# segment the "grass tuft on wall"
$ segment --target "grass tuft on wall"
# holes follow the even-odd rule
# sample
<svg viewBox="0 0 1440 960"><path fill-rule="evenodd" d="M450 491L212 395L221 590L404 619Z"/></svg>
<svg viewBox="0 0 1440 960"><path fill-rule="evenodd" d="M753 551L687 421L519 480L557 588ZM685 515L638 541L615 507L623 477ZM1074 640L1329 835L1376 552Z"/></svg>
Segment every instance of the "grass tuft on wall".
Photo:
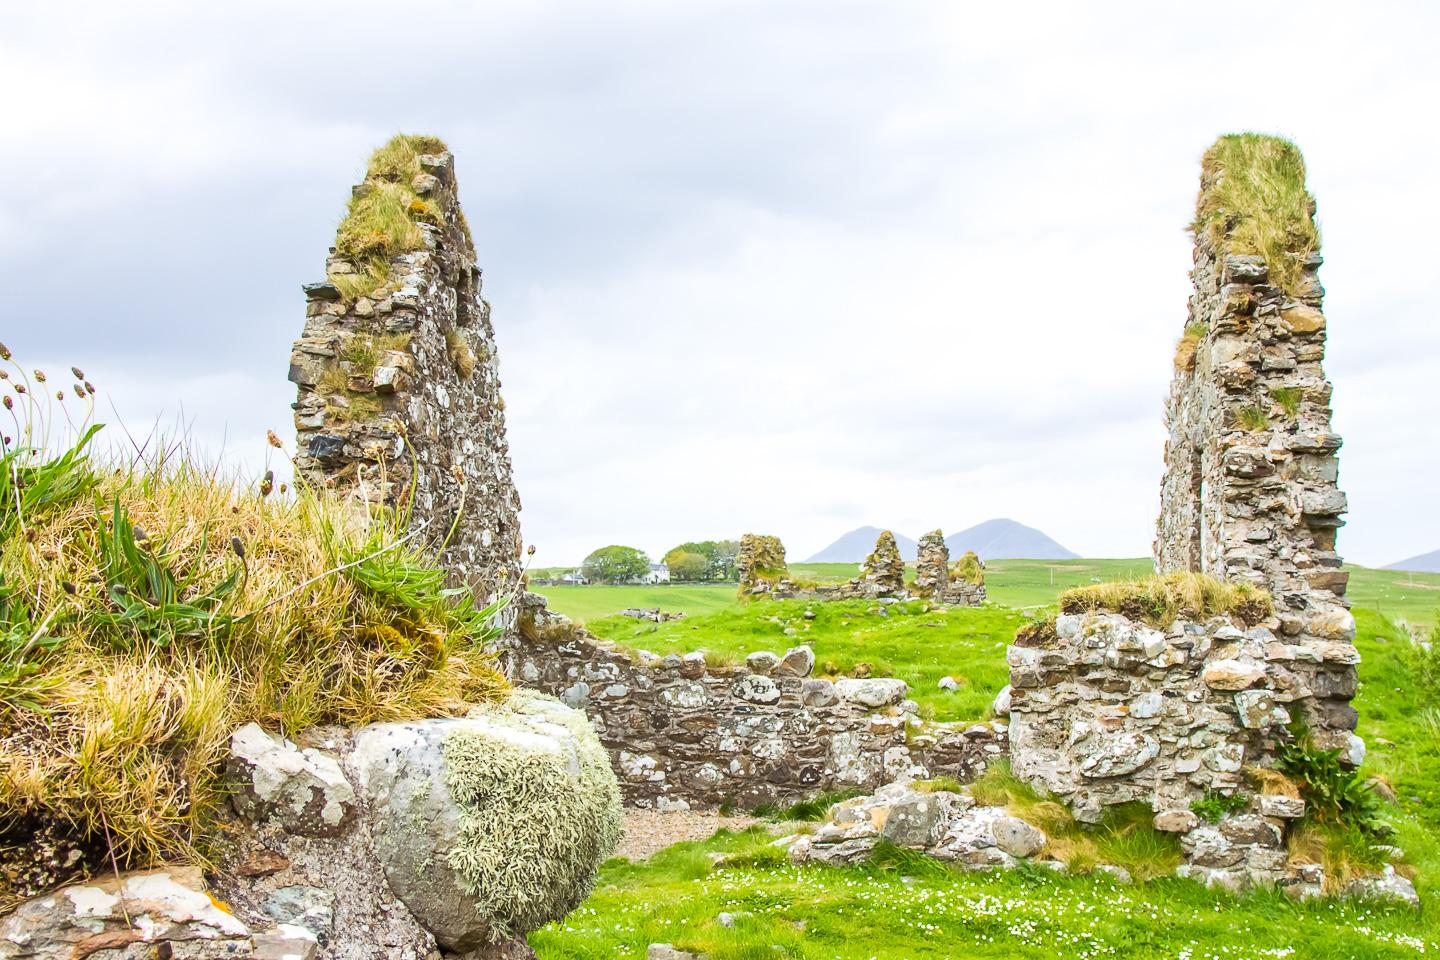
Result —
<svg viewBox="0 0 1440 960"><path fill-rule="evenodd" d="M1248 132L1221 136L1206 152L1202 160L1202 185L1192 230L1208 238L1220 252L1263 256L1273 285L1294 294L1302 277L1301 258L1320 249L1320 235L1314 219L1316 201L1306 188L1306 167L1300 151L1295 144L1281 137Z"/></svg>
<svg viewBox="0 0 1440 960"><path fill-rule="evenodd" d="M1201 622L1213 616L1229 615L1247 624L1257 623L1269 616L1273 609L1271 598L1266 591L1244 583L1228 583L1204 574L1179 571L1134 580L1110 582L1068 590L1060 595L1059 604L1061 613L1115 612L1163 630L1179 618Z"/></svg>
<svg viewBox="0 0 1440 960"><path fill-rule="evenodd" d="M443 141L429 136L398 134L371 154L363 184L353 194L337 231L335 251L353 265L356 272L347 274L332 273L329 278L347 300L381 294L390 282L390 263L395 257L424 248L425 238L421 222L443 223L443 207L433 199L419 196L413 182L422 172L420 156L449 152Z"/></svg>

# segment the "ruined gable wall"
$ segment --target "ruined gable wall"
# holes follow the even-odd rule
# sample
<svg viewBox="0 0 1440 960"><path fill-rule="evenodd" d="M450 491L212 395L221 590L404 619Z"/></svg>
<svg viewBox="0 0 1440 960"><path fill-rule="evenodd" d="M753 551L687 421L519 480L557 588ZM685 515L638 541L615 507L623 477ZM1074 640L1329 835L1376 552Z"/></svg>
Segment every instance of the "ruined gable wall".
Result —
<svg viewBox="0 0 1440 960"><path fill-rule="evenodd" d="M1314 250L1291 251L1298 277L1282 287L1264 256L1233 252L1226 238L1200 229L1196 238L1187 328L1166 408L1166 466L1154 552L1158 570L1197 570L1231 582L1246 581L1269 590L1275 599L1286 634L1299 635L1309 617L1343 606L1347 577L1335 547L1347 500L1337 486L1339 437L1331 428L1331 388L1323 369L1326 321L1321 309L1323 290L1316 274L1322 259ZM1208 165L1202 184L1202 202L1226 171Z"/></svg>
<svg viewBox="0 0 1440 960"><path fill-rule="evenodd" d="M514 585L520 572L519 497L513 484L489 305L481 298L481 274L460 206L453 157L448 152L420 157L421 172L410 186L436 213L417 217L424 246L390 259L384 285L372 295L348 297L341 292L365 268L332 250L326 265L327 281L307 286L306 323L292 353L290 379L296 383L297 479L375 504L402 505L413 491L411 526L427 525L422 539L436 546L455 528L439 559L442 565L489 597L503 580ZM354 188L357 194L378 188L372 177Z"/></svg>

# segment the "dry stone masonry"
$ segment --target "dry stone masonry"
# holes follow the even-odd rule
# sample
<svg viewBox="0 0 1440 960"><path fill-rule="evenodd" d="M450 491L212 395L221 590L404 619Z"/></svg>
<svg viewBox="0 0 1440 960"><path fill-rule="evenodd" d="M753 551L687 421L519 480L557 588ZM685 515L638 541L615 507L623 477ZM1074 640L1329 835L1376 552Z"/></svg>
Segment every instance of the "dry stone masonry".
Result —
<svg viewBox="0 0 1440 960"><path fill-rule="evenodd" d="M972 554L967 554L967 558L971 558L977 579L973 581L960 560L952 567L949 558L949 550L942 531L938 529L921 537L918 547L915 586L917 594L948 605L978 606L984 602L986 596L980 560Z"/></svg>
<svg viewBox="0 0 1440 960"><path fill-rule="evenodd" d="M1303 638L1312 620L1345 620L1347 575L1336 550L1336 534L1348 504L1337 486L1339 437L1331 428L1331 388L1323 369L1326 331L1318 269L1322 261L1316 242L1299 242L1266 258L1237 246L1230 233L1197 228L1189 314L1165 411L1169 434L1155 549L1156 569L1204 572L1226 581L1251 583L1272 593L1282 635ZM1210 214L1226 180L1248 175L1228 157L1225 138L1206 156L1199 205L1202 218ZM1302 188L1304 228L1299 235L1314 237L1313 199ZM1283 211L1227 211L1227 222L1240 225L1247 216L1283 217ZM1295 175L1303 181L1303 164L1293 145L1274 140L1270 149L1293 152Z"/></svg>
<svg viewBox="0 0 1440 960"><path fill-rule="evenodd" d="M1330 430L1329 389L1322 368L1325 326L1315 272L1321 260L1309 242L1262 257L1242 250L1232 232L1255 218L1282 218L1285 210L1216 208L1238 195L1236 178L1252 177L1233 138L1224 138L1207 154L1201 188L1189 319L1166 412L1170 432L1155 553L1158 571L1179 576L1198 574L1270 593L1274 611L1243 600L1225 615L1182 617L1167 625L1146 624L1139 615L1082 607L1064 609L1051 628L1023 631L1009 651L1011 765L1018 776L1065 799L1078 819L1097 822L1108 805L1142 800L1154 809L1156 828L1184 834L1185 875L1234 888L1258 883L1313 887L1313 865L1290 866L1284 846L1286 824L1305 813L1301 800L1263 795L1252 771L1271 768L1293 722L1302 723L1318 746L1339 749L1347 762L1358 765L1364 754L1350 700L1356 692L1355 622L1343 599L1345 580L1334 546L1345 498L1335 486L1338 437ZM1247 808L1215 825L1201 824L1191 806L1208 794L1250 797ZM1313 203L1303 191L1303 169L1296 151L1293 160L1304 220L1288 236L1313 239ZM1292 144L1266 139L1261 150L1294 151Z"/></svg>
<svg viewBox="0 0 1440 960"><path fill-rule="evenodd" d="M815 657L807 645L778 653L755 652L740 666L712 666L702 652L662 655L625 649L592 636L544 606L543 598L527 593L521 627L525 638L516 668L518 680L586 711L610 753L628 804L665 809L796 800L824 790L846 787L872 788L903 775L946 775L969 782L1007 749L1004 723L922 724L903 680L891 678L823 678L812 676Z"/></svg>
<svg viewBox="0 0 1440 960"><path fill-rule="evenodd" d="M499 581L517 582L520 556L519 499L512 480L494 337L488 304L481 296L481 274L459 202L453 155L442 152L420 156L411 189L434 214L415 214L423 246L391 258L383 284L373 294L351 298L341 292L364 267L332 251L326 265L327 281L306 286L307 316L302 336L294 343L289 378L298 386L295 420L298 436L296 475L305 482L374 504L408 504L412 526L426 525L425 539L437 545L451 536L439 559L458 579L476 586L483 597L494 593ZM353 190L358 195L384 187L373 172Z"/></svg>

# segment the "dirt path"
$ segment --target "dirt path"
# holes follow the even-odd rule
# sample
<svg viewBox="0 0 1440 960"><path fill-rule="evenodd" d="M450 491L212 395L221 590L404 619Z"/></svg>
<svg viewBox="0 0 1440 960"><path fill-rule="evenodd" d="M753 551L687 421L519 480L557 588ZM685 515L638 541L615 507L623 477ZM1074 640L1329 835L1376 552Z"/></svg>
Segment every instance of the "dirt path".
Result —
<svg viewBox="0 0 1440 960"><path fill-rule="evenodd" d="M708 838L720 829L742 830L760 821L755 818L743 815L723 816L715 812L675 811L671 812L626 808L623 833L616 855L636 861L646 859L656 852L678 842Z"/></svg>

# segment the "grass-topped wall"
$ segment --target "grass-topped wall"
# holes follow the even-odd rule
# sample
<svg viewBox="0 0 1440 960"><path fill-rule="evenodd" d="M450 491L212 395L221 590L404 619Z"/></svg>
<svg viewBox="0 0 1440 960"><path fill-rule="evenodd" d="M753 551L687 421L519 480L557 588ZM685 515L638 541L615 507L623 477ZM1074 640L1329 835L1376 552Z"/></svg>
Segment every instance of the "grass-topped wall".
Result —
<svg viewBox="0 0 1440 960"><path fill-rule="evenodd" d="M1300 259L1319 250L1320 236L1314 219L1316 203L1306 186L1306 168L1299 147L1284 138L1256 133L1222 135L1205 153L1202 163L1202 188L1198 198L1193 231L1206 237L1220 252L1262 256L1268 265L1272 282L1287 292L1293 292L1302 275Z"/></svg>

